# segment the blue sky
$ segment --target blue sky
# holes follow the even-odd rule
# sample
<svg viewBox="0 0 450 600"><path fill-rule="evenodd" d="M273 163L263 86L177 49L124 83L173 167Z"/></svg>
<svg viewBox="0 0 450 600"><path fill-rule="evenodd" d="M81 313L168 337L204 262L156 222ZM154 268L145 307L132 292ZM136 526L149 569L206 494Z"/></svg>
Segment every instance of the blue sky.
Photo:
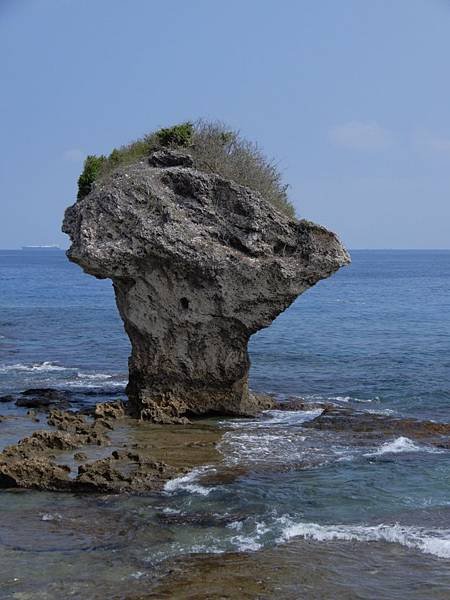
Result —
<svg viewBox="0 0 450 600"><path fill-rule="evenodd" d="M198 117L224 120L261 145L267 154L278 160L299 215L323 224L336 231L350 248L450 248L450 0L183 0L0 0L0 248L15 248L23 244L68 243L60 228L64 208L74 201L78 176L86 153L104 153L155 128Z"/></svg>

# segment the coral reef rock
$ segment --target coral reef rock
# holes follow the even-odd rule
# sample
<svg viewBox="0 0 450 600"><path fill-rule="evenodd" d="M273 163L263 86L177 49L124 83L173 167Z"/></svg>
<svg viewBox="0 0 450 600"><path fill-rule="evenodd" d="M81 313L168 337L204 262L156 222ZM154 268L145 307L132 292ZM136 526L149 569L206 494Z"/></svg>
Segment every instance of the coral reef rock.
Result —
<svg viewBox="0 0 450 600"><path fill-rule="evenodd" d="M72 244L68 252L69 259L97 278L110 278L113 283L118 308L132 345L127 392L132 412L138 417L162 423L181 422L190 416L207 414L250 415L271 405L271 400L253 396L248 389L249 358L246 346L251 335L267 326L303 292L351 260L335 234L320 226L304 220L297 221L281 213L256 192L214 174L202 172L189 167L190 161L180 153L167 151L130 166L118 168L95 184L90 194L66 210L63 229L70 237Z"/></svg>
<svg viewBox="0 0 450 600"><path fill-rule="evenodd" d="M123 417L123 406L119 403L110 403L96 406L96 420L88 420L81 414L53 409L47 419L48 425L58 429L37 431L0 451L0 489L17 487L43 490L82 493L140 493L161 490L167 481L184 471L157 460L148 454L147 447L140 452L126 447L116 449L108 456L96 459L95 446L106 446L111 443L104 430L113 430ZM74 462L82 463L74 470ZM86 452L78 450L82 447Z"/></svg>

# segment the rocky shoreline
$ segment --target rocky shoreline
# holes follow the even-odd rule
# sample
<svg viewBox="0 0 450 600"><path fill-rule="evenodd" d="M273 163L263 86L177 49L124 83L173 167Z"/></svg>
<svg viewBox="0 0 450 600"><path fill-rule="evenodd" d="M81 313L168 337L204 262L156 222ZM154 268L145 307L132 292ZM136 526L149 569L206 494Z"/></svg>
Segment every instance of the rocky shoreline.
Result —
<svg viewBox="0 0 450 600"><path fill-rule="evenodd" d="M42 422L45 428L33 432L16 443L8 446L0 454L0 488L26 488L58 492L97 493L143 493L161 490L167 481L183 473L197 463L193 455L198 448L213 447L218 435L211 435L211 439L197 439L184 442L176 431L139 422L127 415L126 405L120 401L97 404L95 408L78 411L67 409L70 397L67 393L49 389L36 389L23 391L17 399L11 395L8 400L19 407L33 407L21 418L33 422ZM173 437L173 446L179 443L179 451L184 453L184 464L170 464L170 456L174 451L167 451L167 444ZM162 455L167 455L168 462L162 459ZM135 435L140 429L143 435Z"/></svg>
<svg viewBox="0 0 450 600"><path fill-rule="evenodd" d="M5 403L0 429L15 426L22 439L8 445L0 454L0 487L12 504L19 500L23 523L17 531L6 511L3 516L4 550L14 561L17 548L26 553L29 531L40 532L43 537L36 546L37 533L33 533L33 550L41 561L58 560L58 552L71 547L68 540L75 539L80 548L96 547L97 568L105 568L105 552L122 574L113 581L103 571L98 599L106 593L131 600L161 598L271 597L279 593L288 598L298 598L298 590L312 598L326 590L333 596L337 580L346 585L342 564L350 569L363 557L368 569L374 569L386 556L401 562L400 567L406 572L411 561L428 565L431 573L437 567L431 558L408 548L400 555L394 545L383 542L350 544L344 541L322 542L302 538L261 545L258 551L228 551L224 545L217 556L205 546L205 553L165 555L156 566L145 558L149 549L173 544L183 543L183 533L201 539L203 532L212 532L208 542L213 549L215 532L227 531L234 536L236 523L250 521L252 516L226 496L226 507L220 508L217 498L253 478L289 477L296 471L303 471L305 480L313 476L318 461L316 440L340 442L356 447L373 449L404 434L421 445L443 453L450 445L450 424L377 414L347 406L298 398L277 402L271 410L254 419L235 421L198 419L186 424L154 424L128 416L126 404L119 401L81 407L70 394L57 389L14 395ZM275 434L272 423L275 418L287 438L314 434L310 453L305 460L291 459L282 464L268 456L260 462L229 461L225 441L226 436L248 431L261 440L263 451L265 435ZM38 408L15 407L19 398L32 398L40 395L53 398L51 406L44 404ZM84 585L94 599L95 593L81 577L77 568L71 576L80 591ZM55 581L55 597L60 597L75 584ZM77 561L91 561L91 553L79 550ZM296 423L292 428L284 425L286 417ZM296 414L309 414L310 420L297 419ZM131 554L125 560L121 554L124 548ZM340 556L339 569L336 565L336 555Z"/></svg>
<svg viewBox="0 0 450 600"><path fill-rule="evenodd" d="M221 457L216 447L227 428L205 424L203 420L174 425L158 425L136 420L128 415L127 406L121 401L108 402L79 410L70 409L70 395L66 392L49 389L26 390L19 395L4 397L3 402L14 402L17 407L32 406L22 418L32 422L42 422L45 428L37 430L8 446L0 454L0 488L25 488L58 492L99 493L144 493L161 491L169 480L186 473L194 466L217 464L218 468L199 479L205 485L221 485L245 474L245 467L221 465ZM301 426L324 431L344 432L366 443L371 439L383 439L401 434L447 450L450 446L450 424L381 415L328 403L308 402L298 398L279 403L271 399L270 408L279 411L302 411L321 410L320 414ZM306 468L306 465L286 465L285 469ZM270 464L260 468L271 470ZM1 421L12 417L0 416Z"/></svg>

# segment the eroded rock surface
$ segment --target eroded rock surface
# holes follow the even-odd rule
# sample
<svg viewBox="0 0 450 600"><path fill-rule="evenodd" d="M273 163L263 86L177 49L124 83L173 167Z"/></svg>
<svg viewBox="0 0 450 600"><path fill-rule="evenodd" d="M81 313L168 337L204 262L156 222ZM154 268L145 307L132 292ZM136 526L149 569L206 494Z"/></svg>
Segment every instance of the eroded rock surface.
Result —
<svg viewBox="0 0 450 600"><path fill-rule="evenodd" d="M159 423L182 422L187 416L207 414L252 415L260 409L270 407L272 400L253 397L248 390L249 360L247 346L250 336L268 325L304 291L349 262L349 256L335 235L324 228L306 221L296 221L280 213L257 193L218 176L194 170L185 155L165 151L135 165L120 168L95 185L91 193L66 210L63 229L73 241L67 256L95 277L112 279L119 311L132 344L127 391L133 414Z"/></svg>
<svg viewBox="0 0 450 600"><path fill-rule="evenodd" d="M79 466L77 484L85 491L92 491L105 493L132 492L143 492L160 489L168 479L175 476L178 472L163 462L154 461L138 453L125 451L113 451L112 456Z"/></svg>
<svg viewBox="0 0 450 600"><path fill-rule="evenodd" d="M97 405L94 420L88 420L81 414L53 409L48 416L48 424L57 429L36 431L18 442L5 448L0 454L0 488L20 487L54 491L109 493L127 492L137 493L160 490L166 481L184 470L174 467L152 457L145 448L141 451L126 447L114 450L106 457L88 461L88 453L77 451L81 448L88 450L90 446L105 446L110 444L110 440L106 432L110 432L124 415L123 405L119 402ZM67 461L72 464L71 454L74 462L81 463L74 473Z"/></svg>

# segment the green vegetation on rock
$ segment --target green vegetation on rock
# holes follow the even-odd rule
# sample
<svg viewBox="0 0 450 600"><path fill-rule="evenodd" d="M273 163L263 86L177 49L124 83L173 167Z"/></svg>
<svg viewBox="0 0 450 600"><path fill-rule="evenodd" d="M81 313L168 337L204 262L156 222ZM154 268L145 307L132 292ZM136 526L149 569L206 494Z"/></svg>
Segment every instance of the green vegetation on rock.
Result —
<svg viewBox="0 0 450 600"><path fill-rule="evenodd" d="M194 130L193 124L189 122L187 122L168 128L163 128L156 132L156 136L161 146L168 147L188 147L192 142L192 138Z"/></svg>
<svg viewBox="0 0 450 600"><path fill-rule="evenodd" d="M117 167L137 162L149 156L152 152L165 147L182 149L192 156L195 169L212 172L250 188L258 192L279 210L291 217L295 217L295 210L288 197L287 190L288 186L283 183L281 174L275 163L267 158L256 144L241 137L239 132L232 130L220 122L211 122L200 120L195 123L187 122L153 132L134 142L113 150L109 156L88 156L85 162L83 171L78 181L78 200L89 194L95 180L106 175Z"/></svg>
<svg viewBox="0 0 450 600"><path fill-rule="evenodd" d="M101 168L107 160L105 156L88 155L86 159L85 159L83 171L79 177L78 182L78 189L77 200L81 199L87 195L91 190L93 182L95 181L100 172Z"/></svg>

